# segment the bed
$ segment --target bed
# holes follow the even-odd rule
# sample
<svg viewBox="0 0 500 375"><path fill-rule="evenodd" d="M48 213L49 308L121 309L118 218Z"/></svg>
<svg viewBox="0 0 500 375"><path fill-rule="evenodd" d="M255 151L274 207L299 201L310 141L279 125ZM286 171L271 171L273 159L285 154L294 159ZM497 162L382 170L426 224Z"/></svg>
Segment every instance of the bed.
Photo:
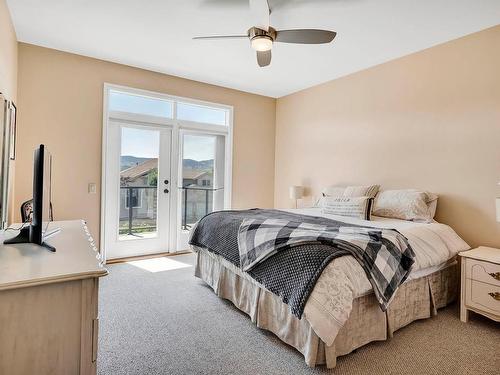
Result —
<svg viewBox="0 0 500 375"><path fill-rule="evenodd" d="M335 367L337 357L345 355L370 342L389 339L395 331L418 319L428 318L436 314L438 309L454 301L457 295L457 253L470 248L449 226L435 222L429 223L419 223L403 220L374 217L369 221L354 218L323 214L320 208L309 208L283 211L341 221L348 224L379 228L394 228L407 238L415 254L415 262L407 279L398 289L387 310L383 311L374 295L372 287L359 263L350 255L335 258L324 268L307 300L301 319L297 318L279 296L272 293L248 274L223 257L201 246L191 246L197 254L195 275L209 285L219 297L230 300L237 308L248 314L257 327L271 331L283 341L295 348L303 355L308 366L325 365L329 368Z"/></svg>

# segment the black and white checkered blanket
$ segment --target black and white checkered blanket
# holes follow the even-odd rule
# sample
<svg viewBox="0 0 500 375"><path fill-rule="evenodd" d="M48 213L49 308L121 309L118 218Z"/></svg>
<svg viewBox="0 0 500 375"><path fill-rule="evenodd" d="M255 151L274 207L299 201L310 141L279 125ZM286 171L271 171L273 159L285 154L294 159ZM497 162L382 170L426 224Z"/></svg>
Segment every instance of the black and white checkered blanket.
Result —
<svg viewBox="0 0 500 375"><path fill-rule="evenodd" d="M244 270L267 289L280 297L294 315L300 318L308 298L317 280L330 261L343 255L353 255L363 268L373 287L381 307L384 311L398 288L406 279L414 262L414 254L405 237L395 230L364 227L357 226L326 218L295 214L277 210L254 209L239 211L222 211L211 213L200 220L192 231L189 243L217 254Z"/></svg>
<svg viewBox="0 0 500 375"><path fill-rule="evenodd" d="M414 262L414 254L406 238L396 230L367 227L348 226L348 224L332 226L269 218L270 219L245 219L240 226L238 234L238 242L240 258L240 267L245 271L249 271L259 264L283 249L288 249L294 246L319 243L330 245L351 255L358 261L365 271L372 285L376 296L382 309L386 310L397 289L406 279Z"/></svg>

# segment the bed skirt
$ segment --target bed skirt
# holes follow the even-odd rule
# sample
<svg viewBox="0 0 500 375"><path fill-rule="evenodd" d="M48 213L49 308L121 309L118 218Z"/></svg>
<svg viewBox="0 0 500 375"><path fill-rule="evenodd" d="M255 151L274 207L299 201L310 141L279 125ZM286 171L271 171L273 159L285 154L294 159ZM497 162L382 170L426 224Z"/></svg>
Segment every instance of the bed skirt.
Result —
<svg viewBox="0 0 500 375"><path fill-rule="evenodd" d="M288 307L279 298L256 283L253 279L236 268L224 265L217 256L203 249L198 249L195 276L206 282L219 297L230 300L236 307L246 313L258 327L272 332L287 344L297 349L304 356L306 364L311 367L324 364L329 368L335 368L337 358L373 341L387 340L397 330L416 320L428 318L437 314L437 310L455 300L457 295L458 276L456 263L433 274L409 281L401 286L386 312L382 311L373 293L355 299L350 316L339 332L332 345L328 346L317 336L306 319L299 319L290 313Z"/></svg>

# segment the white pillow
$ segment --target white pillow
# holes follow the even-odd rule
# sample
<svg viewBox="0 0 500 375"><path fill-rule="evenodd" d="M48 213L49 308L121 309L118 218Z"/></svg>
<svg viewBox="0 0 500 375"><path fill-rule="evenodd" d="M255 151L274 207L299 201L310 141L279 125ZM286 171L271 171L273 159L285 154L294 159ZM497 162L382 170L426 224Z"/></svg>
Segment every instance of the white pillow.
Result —
<svg viewBox="0 0 500 375"><path fill-rule="evenodd" d="M324 188L322 192L322 195L325 197L339 197L344 195L345 187L329 186L331 187Z"/></svg>
<svg viewBox="0 0 500 375"><path fill-rule="evenodd" d="M369 197L324 197L321 204L322 208L322 213L325 214L353 217L365 220L370 220L371 214L371 209L373 198Z"/></svg>
<svg viewBox="0 0 500 375"><path fill-rule="evenodd" d="M364 186L352 186L342 187L334 186L328 187L323 190L323 196L338 197L342 196L347 197L367 197L374 198L379 190L380 186L378 185L366 185Z"/></svg>
<svg viewBox="0 0 500 375"><path fill-rule="evenodd" d="M428 195L428 193L411 189L405 190L388 190L379 192L375 199L373 209L373 215L384 217L401 219L405 220L431 222L433 217L432 207L429 207L432 202L437 202L437 196L433 195Z"/></svg>

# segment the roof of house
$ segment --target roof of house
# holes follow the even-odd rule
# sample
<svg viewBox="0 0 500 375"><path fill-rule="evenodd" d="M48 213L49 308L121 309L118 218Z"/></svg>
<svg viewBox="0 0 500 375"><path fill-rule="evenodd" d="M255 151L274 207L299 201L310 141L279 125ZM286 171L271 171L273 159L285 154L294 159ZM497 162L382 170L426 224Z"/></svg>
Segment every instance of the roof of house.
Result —
<svg viewBox="0 0 500 375"><path fill-rule="evenodd" d="M208 173L212 173L210 171L197 169L184 169L183 172L183 179L191 179L195 180L200 178L204 175Z"/></svg>
<svg viewBox="0 0 500 375"><path fill-rule="evenodd" d="M124 170L120 172L120 177L128 179L134 179L144 175L148 173L153 169L158 167L158 158L152 158L140 164L131 167Z"/></svg>
<svg viewBox="0 0 500 375"><path fill-rule="evenodd" d="M131 167L124 170L120 172L120 177L125 179L132 180L145 175L153 169L158 167L158 158L153 158L144 162ZM183 169L183 179L191 179L195 180L199 179L206 174L210 174L213 172L199 169Z"/></svg>

